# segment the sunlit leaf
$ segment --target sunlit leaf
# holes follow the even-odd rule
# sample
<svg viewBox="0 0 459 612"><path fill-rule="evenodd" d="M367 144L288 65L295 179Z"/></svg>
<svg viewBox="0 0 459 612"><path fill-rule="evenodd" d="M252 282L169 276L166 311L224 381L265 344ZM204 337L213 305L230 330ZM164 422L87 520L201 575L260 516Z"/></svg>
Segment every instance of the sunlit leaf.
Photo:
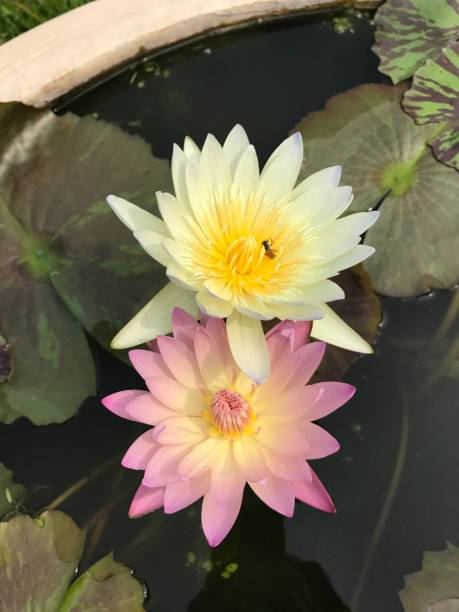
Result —
<svg viewBox="0 0 459 612"><path fill-rule="evenodd" d="M133 577L130 569L114 561L111 554L98 561L71 584L74 578L84 546L85 535L67 514L60 512L43 512L36 520L21 514L8 521L0 523L0 610L11 611L33 610L37 612L98 612L102 610L117 612L143 612L144 590L141 584Z"/></svg>
<svg viewBox="0 0 459 612"><path fill-rule="evenodd" d="M424 551L421 570L404 577L405 586L399 595L405 612L418 612L422 610L429 612L457 612L459 608L459 549L447 542L447 549L439 551Z"/></svg>
<svg viewBox="0 0 459 612"><path fill-rule="evenodd" d="M83 327L104 344L138 307L145 303L159 282L156 263L138 248L130 232L117 220L104 200L108 190L132 199L153 211L154 190L159 189L170 190L168 164L153 157L149 146L137 136L128 135L116 127L90 117L79 118L69 113L59 118L51 112L10 104L0 106L0 239L2 246L0 265L0 329L8 341L11 372L9 379L0 386L0 420L9 422L24 415L37 424L64 421L74 414L81 402L95 391L94 365ZM0 360L6 350L0 347Z"/></svg>
<svg viewBox="0 0 459 612"><path fill-rule="evenodd" d="M426 292L433 287L451 287L459 281L459 258L450 255L459 252L459 178L456 171L436 161L428 145L439 126L417 126L400 107L400 99L404 88L370 84L361 86L329 99L325 110L309 114L298 126L304 138L305 159L300 179L329 165L341 164L343 168L342 183L352 185L355 191L355 198L349 212L363 211L380 206L381 217L366 234L365 243L376 247L376 252L363 265L370 275L375 290L390 296L412 296Z"/></svg>
<svg viewBox="0 0 459 612"><path fill-rule="evenodd" d="M14 483L12 479L12 472L6 468L4 464L0 462L0 519L5 516L9 512L15 508L15 504L21 500L25 492L25 487L20 484Z"/></svg>
<svg viewBox="0 0 459 612"><path fill-rule="evenodd" d="M443 129L439 135L435 137L431 144L434 154L438 160L445 164L453 167L459 170L459 125L457 125L450 129Z"/></svg>
<svg viewBox="0 0 459 612"><path fill-rule="evenodd" d="M378 10L375 17L376 30L375 34L376 42L373 49L380 59L379 69L397 83L412 76L415 71L429 59L434 58L440 53L441 49L457 36L459 28L459 0L387 0Z"/></svg>

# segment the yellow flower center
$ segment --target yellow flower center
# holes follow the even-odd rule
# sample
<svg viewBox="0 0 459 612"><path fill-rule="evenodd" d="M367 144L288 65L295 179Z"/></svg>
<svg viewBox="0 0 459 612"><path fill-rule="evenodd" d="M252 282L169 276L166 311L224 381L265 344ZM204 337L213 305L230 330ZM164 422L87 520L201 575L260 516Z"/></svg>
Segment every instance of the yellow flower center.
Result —
<svg viewBox="0 0 459 612"><path fill-rule="evenodd" d="M241 433L246 431L254 417L250 405L247 400L238 393L227 389L220 389L213 397L211 403L209 416L212 423L219 433L229 437L236 437Z"/></svg>
<svg viewBox="0 0 459 612"><path fill-rule="evenodd" d="M262 243L258 242L253 236L248 237L244 236L233 241L228 247L226 251L226 260L233 274L246 275L256 272L262 263L265 256L265 250Z"/></svg>

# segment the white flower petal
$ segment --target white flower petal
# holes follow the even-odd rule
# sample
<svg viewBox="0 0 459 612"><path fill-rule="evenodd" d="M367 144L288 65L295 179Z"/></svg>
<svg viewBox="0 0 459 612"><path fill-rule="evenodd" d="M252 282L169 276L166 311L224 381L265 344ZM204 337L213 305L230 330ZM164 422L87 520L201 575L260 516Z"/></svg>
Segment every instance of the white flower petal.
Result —
<svg viewBox="0 0 459 612"><path fill-rule="evenodd" d="M270 362L269 353L260 321L241 314L235 310L227 320L227 327L228 339L232 354L239 368L249 376L253 380L259 384L263 383L269 378L270 368Z"/></svg>
<svg viewBox="0 0 459 612"><path fill-rule="evenodd" d="M291 194L291 199L293 200L308 192L317 188L334 188L338 186L341 178L341 166L337 165L337 166L328 167L309 176L297 185Z"/></svg>
<svg viewBox="0 0 459 612"><path fill-rule="evenodd" d="M199 291L202 287L202 281L198 280L193 274L183 267L176 263L172 262L173 263L169 263L166 269L166 274L171 282L185 289L192 291Z"/></svg>
<svg viewBox="0 0 459 612"><path fill-rule="evenodd" d="M310 336L336 346L357 352L366 354L373 353L372 347L337 315L332 309L325 304L321 304L325 315L323 319L314 321Z"/></svg>
<svg viewBox="0 0 459 612"><path fill-rule="evenodd" d="M173 183L176 197L189 209L189 203L185 177L186 161L186 157L183 151L178 145L174 144L171 163L171 170Z"/></svg>
<svg viewBox="0 0 459 612"><path fill-rule="evenodd" d="M294 186L300 170L303 156L303 147L301 134L298 132L288 138L276 149L268 160L261 174L258 192L258 196L263 198L268 202L274 202L289 192Z"/></svg>
<svg viewBox="0 0 459 612"><path fill-rule="evenodd" d="M142 247L150 256L161 264L166 266L173 260L164 247L163 244L165 237L152 230L143 230L134 232L134 235Z"/></svg>
<svg viewBox="0 0 459 612"><path fill-rule="evenodd" d="M371 256L375 251L374 247L360 244L357 245L341 256L327 262L327 267L329 267L332 273L349 268L361 262Z"/></svg>
<svg viewBox="0 0 459 612"><path fill-rule="evenodd" d="M266 306L264 302L251 295L247 295L243 297L242 303L235 304L235 307L241 314L261 320L271 320L275 316L271 310Z"/></svg>
<svg viewBox="0 0 459 612"><path fill-rule="evenodd" d="M250 144L246 133L242 125L236 124L232 130L229 133L223 145L223 149L231 174L234 175L237 165L242 154Z"/></svg>
<svg viewBox="0 0 459 612"><path fill-rule="evenodd" d="M279 304L284 305L288 303L291 306L299 306L313 303L334 301L345 297L344 292L339 285L327 279L313 282L296 289L292 295L281 296L274 298L270 297L270 301L275 304Z"/></svg>
<svg viewBox="0 0 459 612"><path fill-rule="evenodd" d="M305 304L298 306L293 306L289 304L272 304L270 307L275 317L284 320L307 321L320 319L324 316L322 304Z"/></svg>
<svg viewBox="0 0 459 612"><path fill-rule="evenodd" d="M123 327L113 339L111 344L112 348L118 349L131 347L151 340L161 334L168 334L171 330L171 314L174 307L180 307L193 316L198 318L198 311L194 293L177 286L172 283L168 283L165 287L154 296L137 314L133 319Z"/></svg>
<svg viewBox="0 0 459 612"><path fill-rule="evenodd" d="M352 188L347 186L342 186L337 188L326 188L320 187L310 190L292 202L289 206L286 214L294 218L304 218L309 227L324 225L334 220L338 217L348 208L352 201Z"/></svg>
<svg viewBox="0 0 459 612"><path fill-rule="evenodd" d="M362 234L371 226L375 223L379 216L379 211L371 211L367 212L355 213L337 220L328 227L339 227L340 231L344 231L358 235ZM324 231L328 231L326 227Z"/></svg>
<svg viewBox="0 0 459 612"><path fill-rule="evenodd" d="M169 233L163 221L154 215L122 198L110 194L106 199L112 209L117 216L130 230L134 232L138 230L152 230L164 236L169 236Z"/></svg>
<svg viewBox="0 0 459 612"><path fill-rule="evenodd" d="M199 307L206 315L221 318L227 317L233 312L233 305L229 302L200 291L196 296L196 300Z"/></svg>
<svg viewBox="0 0 459 612"><path fill-rule="evenodd" d="M228 196L231 184L231 177L229 167L221 145L211 133L206 138L202 151L199 163L200 181L200 186L204 183L206 193L209 191L220 200Z"/></svg>
<svg viewBox="0 0 459 612"><path fill-rule="evenodd" d="M241 200L246 200L258 190L259 180L259 167L257 155L254 147L251 144L243 153L238 163L234 176L233 188L237 197L241 198Z"/></svg>
<svg viewBox="0 0 459 612"><path fill-rule="evenodd" d="M168 193L156 192L156 197L161 215L167 227L169 234L178 240L185 240L191 237L190 225L186 222L186 217L189 213L185 205L175 197Z"/></svg>
<svg viewBox="0 0 459 612"><path fill-rule="evenodd" d="M201 152L199 148L191 137L187 136L186 136L184 141L184 145L183 150L186 157L200 156Z"/></svg>

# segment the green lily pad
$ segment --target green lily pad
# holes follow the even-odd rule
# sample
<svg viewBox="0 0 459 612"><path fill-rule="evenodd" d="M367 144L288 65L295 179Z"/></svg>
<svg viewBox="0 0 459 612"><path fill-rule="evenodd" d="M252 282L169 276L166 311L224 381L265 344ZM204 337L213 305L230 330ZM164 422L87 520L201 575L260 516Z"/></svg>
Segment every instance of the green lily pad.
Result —
<svg viewBox="0 0 459 612"><path fill-rule="evenodd" d="M418 612L422 610L429 612L454 612L459 610L459 549L447 542L447 549L439 551L424 551L421 570L404 577L405 585L399 596L405 612Z"/></svg>
<svg viewBox="0 0 459 612"><path fill-rule="evenodd" d="M429 59L435 58L448 43L457 37L459 29L459 0L387 0L378 10L375 17L376 30L375 35L376 43L372 49L380 59L379 70L390 77L395 84L412 76L415 71Z"/></svg>
<svg viewBox="0 0 459 612"><path fill-rule="evenodd" d="M431 145L438 160L459 170L459 41L455 41L443 49L435 59L427 61L425 65L416 71L411 88L407 91L403 99L403 107L415 120L420 125L431 123L448 123L454 125L450 129L446 128L442 129Z"/></svg>
<svg viewBox="0 0 459 612"><path fill-rule="evenodd" d="M0 610L22 612L33 610L37 612L94 612L102 610L136 612L143 611L144 588L131 574L130 569L116 562L109 555L96 563L70 586L75 575L84 546L85 535L67 514L56 511L43 513L35 519L22 514L0 524Z"/></svg>
<svg viewBox="0 0 459 612"><path fill-rule="evenodd" d="M20 484L14 483L12 479L12 472L6 468L4 464L0 462L0 519L6 515L12 510L14 510L16 505L23 497L25 493L25 487Z"/></svg>
<svg viewBox="0 0 459 612"><path fill-rule="evenodd" d="M84 330L92 334L103 344L107 344L113 333L139 307L149 299L152 287L158 283L157 264L138 248L131 234L114 216L104 201L108 189L132 199L153 212L154 189L170 190L170 174L167 162L154 159L149 146L137 136L128 135L117 127L90 117L79 118L69 113L60 118L49 111L31 109L18 104L0 104L0 239L2 246L2 258L0 262L0 329L7 340L11 369L8 380L0 386L0 421L9 422L25 415L36 424L60 423L72 416L85 398L95 392L95 375L92 357ZM0 344L0 363L5 350Z"/></svg>
<svg viewBox="0 0 459 612"><path fill-rule="evenodd" d="M338 164L343 166L342 184L353 185L355 198L348 212L357 212L379 207L381 215L378 221L366 234L364 242L375 247L377 252L363 264L376 291L389 296L412 296L424 293L435 287L451 287L459 281L459 259L450 255L459 252L459 179L456 171L436 161L429 145L438 130L438 126L417 126L401 108L400 101L405 87L367 84L331 98L323 111L311 113L297 126L304 138L305 157L300 179L327 166Z"/></svg>

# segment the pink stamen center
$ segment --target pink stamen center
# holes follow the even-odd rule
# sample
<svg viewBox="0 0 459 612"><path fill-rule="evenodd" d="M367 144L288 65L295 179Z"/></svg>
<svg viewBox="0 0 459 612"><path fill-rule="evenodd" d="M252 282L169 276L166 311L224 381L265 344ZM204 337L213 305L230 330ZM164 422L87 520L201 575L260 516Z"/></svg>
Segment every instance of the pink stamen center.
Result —
<svg viewBox="0 0 459 612"><path fill-rule="evenodd" d="M223 433L229 434L243 431L249 422L250 418L250 405L239 393L223 389L214 395L211 405L211 411L212 419L217 428Z"/></svg>

